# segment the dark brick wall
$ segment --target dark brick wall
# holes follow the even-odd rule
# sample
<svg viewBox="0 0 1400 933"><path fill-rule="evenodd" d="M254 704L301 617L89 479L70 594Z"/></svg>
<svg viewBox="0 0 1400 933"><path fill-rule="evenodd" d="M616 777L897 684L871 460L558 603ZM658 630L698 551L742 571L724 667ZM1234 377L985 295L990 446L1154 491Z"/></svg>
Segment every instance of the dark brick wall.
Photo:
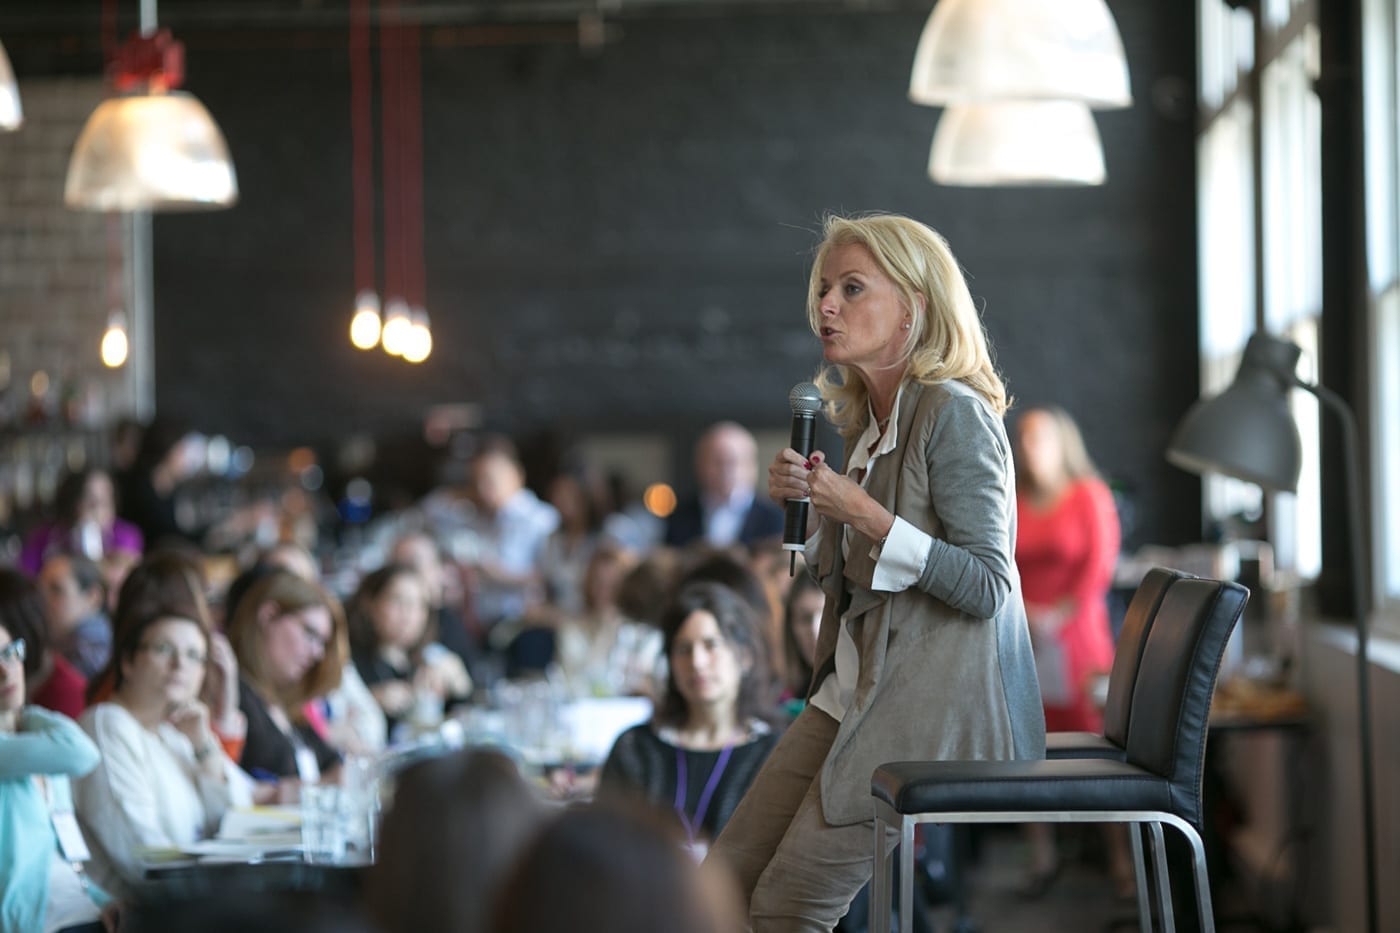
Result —
<svg viewBox="0 0 1400 933"><path fill-rule="evenodd" d="M723 416L782 430L787 388L812 372L820 350L802 321L807 256L823 211L896 210L925 220L946 234L969 274L1011 389L1022 403L1058 401L1078 416L1101 467L1139 499L1138 539L1175 543L1199 536L1198 484L1161 460L1167 433L1197 392L1193 128L1194 27L1188 6L1139 0L1112 2L1127 47L1137 104L1131 110L1099 114L1110 180L1095 190L953 189L932 185L924 171L938 111L909 104L904 89L924 11L801 10L784 4L722 14L631 14L610 20L619 35L597 54L583 53L559 28L489 32L459 26L425 30L423 65L428 302L437 348L421 368L350 348L345 332L354 288L351 269L347 67L343 33L331 29L180 31L188 46L189 85L216 115L232 146L243 195L236 210L156 219L157 402L248 443L321 442L358 431L386 434L412 429L427 404L479 401L490 425L521 434L563 425L569 432L657 430L675 438L680 463L697 426Z"/></svg>

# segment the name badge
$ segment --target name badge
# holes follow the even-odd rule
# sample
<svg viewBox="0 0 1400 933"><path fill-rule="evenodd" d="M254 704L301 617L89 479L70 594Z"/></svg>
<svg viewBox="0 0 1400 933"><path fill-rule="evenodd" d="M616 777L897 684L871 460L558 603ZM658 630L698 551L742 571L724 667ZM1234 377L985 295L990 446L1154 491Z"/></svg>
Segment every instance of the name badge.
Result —
<svg viewBox="0 0 1400 933"><path fill-rule="evenodd" d="M91 853L87 847L74 813L68 810L67 812L56 812L52 814L52 824L64 859L69 862L85 862L91 858Z"/></svg>

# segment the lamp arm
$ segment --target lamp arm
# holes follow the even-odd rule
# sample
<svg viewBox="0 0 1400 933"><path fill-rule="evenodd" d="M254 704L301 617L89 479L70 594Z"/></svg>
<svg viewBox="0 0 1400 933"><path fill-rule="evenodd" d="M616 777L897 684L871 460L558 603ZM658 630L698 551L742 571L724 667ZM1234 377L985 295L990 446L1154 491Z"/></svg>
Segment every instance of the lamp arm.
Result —
<svg viewBox="0 0 1400 933"><path fill-rule="evenodd" d="M1362 525L1362 511L1360 505L1361 477L1359 459L1359 433L1356 416L1350 405L1337 393L1321 385L1307 383L1293 376L1293 385L1313 395L1341 421L1346 469L1345 483L1350 541L1350 573L1357 628L1357 691L1365 877L1368 932L1376 933L1378 920L1378 905L1373 775L1372 760L1370 687L1368 641L1370 595L1368 583L1370 568Z"/></svg>

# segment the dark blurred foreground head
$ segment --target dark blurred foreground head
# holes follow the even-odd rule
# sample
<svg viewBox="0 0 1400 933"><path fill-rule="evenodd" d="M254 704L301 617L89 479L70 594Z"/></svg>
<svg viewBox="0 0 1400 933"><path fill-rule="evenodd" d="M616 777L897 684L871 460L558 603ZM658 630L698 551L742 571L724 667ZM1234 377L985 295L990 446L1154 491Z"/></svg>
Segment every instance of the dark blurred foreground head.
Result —
<svg viewBox="0 0 1400 933"><path fill-rule="evenodd" d="M714 866L697 864L673 826L649 808L609 802L565 810L538 835L502 889L496 907L493 933L718 933L734 933L744 928L732 879Z"/></svg>

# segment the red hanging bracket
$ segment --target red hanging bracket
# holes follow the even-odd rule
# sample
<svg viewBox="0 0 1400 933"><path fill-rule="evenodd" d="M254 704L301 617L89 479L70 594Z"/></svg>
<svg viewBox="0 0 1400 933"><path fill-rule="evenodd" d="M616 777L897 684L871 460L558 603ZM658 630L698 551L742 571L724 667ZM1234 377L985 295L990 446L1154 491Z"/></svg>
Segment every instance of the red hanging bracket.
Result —
<svg viewBox="0 0 1400 933"><path fill-rule="evenodd" d="M161 29L147 37L136 32L118 47L108 71L114 88L119 92L141 89L159 93L179 87L184 80L184 45L174 39L169 29Z"/></svg>

